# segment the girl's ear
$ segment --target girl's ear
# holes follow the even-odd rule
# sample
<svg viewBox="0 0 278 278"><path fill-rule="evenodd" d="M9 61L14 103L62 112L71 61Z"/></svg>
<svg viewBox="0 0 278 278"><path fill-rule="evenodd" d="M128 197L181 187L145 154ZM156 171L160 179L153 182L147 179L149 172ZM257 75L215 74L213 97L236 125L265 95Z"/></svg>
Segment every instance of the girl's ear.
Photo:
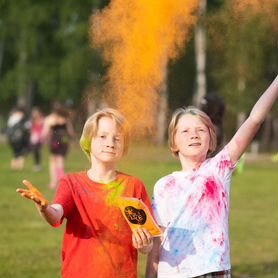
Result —
<svg viewBox="0 0 278 278"><path fill-rule="evenodd" d="M178 147L175 145L174 144L171 148L171 152L175 153L176 156L179 151Z"/></svg>

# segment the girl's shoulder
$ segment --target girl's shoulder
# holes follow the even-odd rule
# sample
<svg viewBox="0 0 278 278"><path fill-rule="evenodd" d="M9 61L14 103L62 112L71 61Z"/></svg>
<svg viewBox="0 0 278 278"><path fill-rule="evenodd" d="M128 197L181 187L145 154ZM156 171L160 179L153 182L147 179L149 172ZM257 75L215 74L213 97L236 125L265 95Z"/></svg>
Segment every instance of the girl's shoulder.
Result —
<svg viewBox="0 0 278 278"><path fill-rule="evenodd" d="M235 168L237 164L237 161L235 164L232 160L229 153L227 146L223 146L225 147L212 157L207 159L206 160L202 165L201 169L202 171L206 171L208 169L218 172L223 172L223 171L228 173L229 171L233 171Z"/></svg>
<svg viewBox="0 0 278 278"><path fill-rule="evenodd" d="M178 174L182 172L180 172L176 171L178 172L173 172L158 179L155 184L155 187L159 187L163 186L176 180L177 179L177 175L180 175Z"/></svg>
<svg viewBox="0 0 278 278"><path fill-rule="evenodd" d="M208 157L204 162L203 164L209 163L214 161L223 159L224 158L228 158L229 156L228 149L227 151L227 146L224 146L223 148L218 151L218 152L213 154L213 155Z"/></svg>

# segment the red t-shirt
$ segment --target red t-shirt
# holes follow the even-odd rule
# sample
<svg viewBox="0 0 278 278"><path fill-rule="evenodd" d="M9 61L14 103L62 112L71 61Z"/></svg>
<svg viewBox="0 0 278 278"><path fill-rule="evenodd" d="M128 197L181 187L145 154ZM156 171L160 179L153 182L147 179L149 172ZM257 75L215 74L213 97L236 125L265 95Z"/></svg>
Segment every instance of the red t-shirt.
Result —
<svg viewBox="0 0 278 278"><path fill-rule="evenodd" d="M69 174L62 178L53 201L53 203L61 204L64 211L64 216L67 220L62 251L62 278L133 278L137 277L137 251L132 245L132 233L130 228L121 213L120 209L110 201L119 195L127 197L133 197L140 198L148 207L151 212L151 205L144 185L139 179L122 173L118 173L116 181L110 185L103 184L94 182L89 179L86 172Z"/></svg>

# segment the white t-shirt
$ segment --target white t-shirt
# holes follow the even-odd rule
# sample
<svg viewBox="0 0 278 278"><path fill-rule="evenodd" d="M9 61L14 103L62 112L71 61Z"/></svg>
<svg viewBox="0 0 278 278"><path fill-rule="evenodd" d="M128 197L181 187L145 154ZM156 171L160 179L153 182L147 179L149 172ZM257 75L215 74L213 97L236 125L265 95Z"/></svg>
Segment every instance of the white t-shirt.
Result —
<svg viewBox="0 0 278 278"><path fill-rule="evenodd" d="M205 160L196 171L182 172L175 172L162 178L155 184L153 196L153 208L155 217L159 225L166 229L163 236L163 241L160 250L158 270L158 277L176 278L181 277L193 277L212 272L226 270L230 269L230 251L228 225L230 190L230 184L232 173L235 168L231 161L226 148L225 148L214 157L206 160Z"/></svg>

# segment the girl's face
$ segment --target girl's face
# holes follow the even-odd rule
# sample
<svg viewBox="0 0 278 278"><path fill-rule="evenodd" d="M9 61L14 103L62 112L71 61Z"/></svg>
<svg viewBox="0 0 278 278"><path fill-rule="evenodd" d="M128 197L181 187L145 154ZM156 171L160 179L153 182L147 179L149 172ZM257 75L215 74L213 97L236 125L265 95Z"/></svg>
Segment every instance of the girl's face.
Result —
<svg viewBox="0 0 278 278"><path fill-rule="evenodd" d="M176 127L176 132L174 137L174 141L177 149L179 152L179 156L181 155L185 157L192 157L201 159L205 159L207 155L209 148L210 138L209 131L207 127L197 116L189 114L184 114L179 120Z"/></svg>
<svg viewBox="0 0 278 278"><path fill-rule="evenodd" d="M92 138L91 145L91 161L98 161L102 163L114 163L118 161L122 157L123 153L124 145L123 135L117 126L116 122L112 118L108 117L101 117L98 122L98 128L96 136Z"/></svg>

